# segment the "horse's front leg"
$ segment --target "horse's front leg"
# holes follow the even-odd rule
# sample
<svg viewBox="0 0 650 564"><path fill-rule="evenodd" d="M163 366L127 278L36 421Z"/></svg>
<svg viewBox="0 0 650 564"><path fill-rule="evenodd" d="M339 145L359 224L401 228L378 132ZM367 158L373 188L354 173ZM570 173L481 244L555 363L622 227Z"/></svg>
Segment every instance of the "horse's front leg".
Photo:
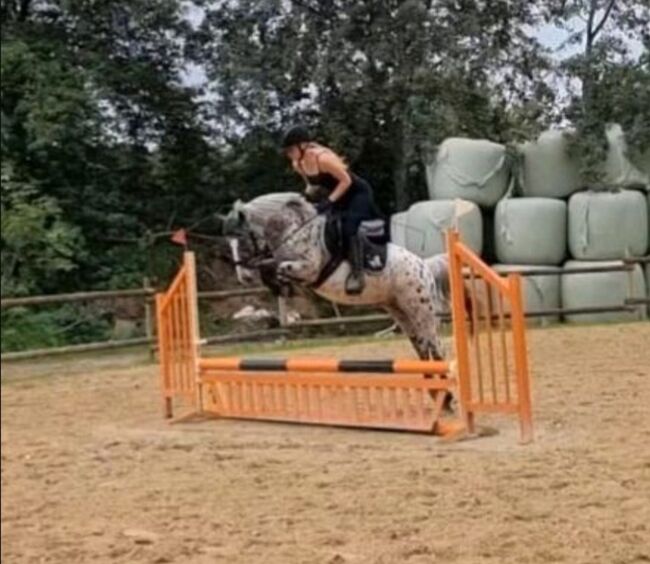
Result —
<svg viewBox="0 0 650 564"><path fill-rule="evenodd" d="M292 281L300 283L309 283L316 280L319 272L317 267L313 262L301 260L296 260L294 261L282 261L278 266L277 273L278 279Z"/></svg>

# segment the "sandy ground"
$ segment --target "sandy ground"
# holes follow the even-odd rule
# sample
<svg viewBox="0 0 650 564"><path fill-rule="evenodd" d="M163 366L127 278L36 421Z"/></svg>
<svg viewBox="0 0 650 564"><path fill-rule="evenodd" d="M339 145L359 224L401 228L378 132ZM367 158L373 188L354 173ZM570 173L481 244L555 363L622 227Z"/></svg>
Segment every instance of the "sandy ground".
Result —
<svg viewBox="0 0 650 564"><path fill-rule="evenodd" d="M171 426L161 419L156 367L137 355L6 365L2 371L2 563L40 562L345 564L362 563L559 563L620 564L650 562L650 324L640 324L536 330L529 337L534 378L536 443L518 446L516 425L500 419L495 436L448 444L427 436L275 424L211 421ZM348 358L409 354L405 341L393 341L322 349L317 352Z"/></svg>

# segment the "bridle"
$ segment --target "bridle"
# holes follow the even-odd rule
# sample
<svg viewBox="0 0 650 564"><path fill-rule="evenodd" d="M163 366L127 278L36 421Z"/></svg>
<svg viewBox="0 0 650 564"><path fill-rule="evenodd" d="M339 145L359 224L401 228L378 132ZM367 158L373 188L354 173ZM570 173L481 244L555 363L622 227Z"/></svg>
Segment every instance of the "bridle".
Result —
<svg viewBox="0 0 650 564"><path fill-rule="evenodd" d="M276 264L275 253L315 220L320 216L317 214L301 223L281 240L274 248L268 245L264 248L261 248L252 230L248 227L242 231L241 235L247 238L251 244L253 251L252 256L246 259L232 260L232 264L246 268L255 269Z"/></svg>

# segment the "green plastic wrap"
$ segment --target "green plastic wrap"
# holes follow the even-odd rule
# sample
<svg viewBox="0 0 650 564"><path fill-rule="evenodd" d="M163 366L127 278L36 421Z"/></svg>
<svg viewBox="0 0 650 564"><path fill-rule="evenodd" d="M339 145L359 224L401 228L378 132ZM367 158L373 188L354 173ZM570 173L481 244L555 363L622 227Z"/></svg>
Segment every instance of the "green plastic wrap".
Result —
<svg viewBox="0 0 650 564"><path fill-rule="evenodd" d="M494 233L497 257L499 262L509 264L550 265L560 265L566 257L567 241L567 207L565 201L546 198L508 198L500 201L495 210L495 220Z"/></svg>
<svg viewBox="0 0 650 564"><path fill-rule="evenodd" d="M458 228L462 241L478 254L481 253L483 243L482 236L482 219L481 212L478 206L470 201L454 200L423 201L415 204L408 210L406 234L406 246L409 250L422 257L429 257L446 251L446 231L451 228Z"/></svg>
<svg viewBox="0 0 650 564"><path fill-rule="evenodd" d="M579 169L579 162L576 158L569 155L569 143L565 132L556 130L550 130L541 134L535 142L526 142L518 147L523 157L519 172L519 181L521 193L525 196L533 197L564 198L578 190L582 187Z"/></svg>
<svg viewBox="0 0 650 564"><path fill-rule="evenodd" d="M634 269L632 276L632 289L630 283L630 274L625 271L561 275L561 291L563 308L568 309L594 307L617 306L623 305L626 297L641 298L646 296L645 282L641 266L637 264ZM633 312L612 312L585 314L570 314L563 316L567 322L582 323L624 321L645 319L645 308L639 307ZM565 268L586 268L598 266L617 266L623 263L619 261L571 261L565 263Z"/></svg>
<svg viewBox="0 0 650 564"><path fill-rule="evenodd" d="M508 189L510 178L510 161L507 157L505 146L485 140L477 140L461 138L448 138L440 145L432 162L426 164L426 176L430 197L435 200L454 199L458 198L468 200L484 207L493 207Z"/></svg>
<svg viewBox="0 0 650 564"><path fill-rule="evenodd" d="M616 260L631 256L642 256L648 251L648 213L647 196L638 191L628 190L621 190L612 192L588 191L574 194L569 200L568 213L568 245L572 257L581 260Z"/></svg>

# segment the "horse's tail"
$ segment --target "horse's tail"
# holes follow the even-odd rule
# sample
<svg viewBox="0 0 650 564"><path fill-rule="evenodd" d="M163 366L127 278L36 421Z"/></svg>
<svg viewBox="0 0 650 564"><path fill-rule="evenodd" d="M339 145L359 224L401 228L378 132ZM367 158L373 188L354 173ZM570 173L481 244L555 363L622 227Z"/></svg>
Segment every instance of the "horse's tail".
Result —
<svg viewBox="0 0 650 564"><path fill-rule="evenodd" d="M448 314L451 314L451 285L449 273L449 262L447 253L442 253L431 257L425 260L432 274L434 283L433 291L433 298L435 303ZM468 324L469 332L472 337L475 329L473 313L474 307L473 301L468 292L465 292L464 307L464 311Z"/></svg>

